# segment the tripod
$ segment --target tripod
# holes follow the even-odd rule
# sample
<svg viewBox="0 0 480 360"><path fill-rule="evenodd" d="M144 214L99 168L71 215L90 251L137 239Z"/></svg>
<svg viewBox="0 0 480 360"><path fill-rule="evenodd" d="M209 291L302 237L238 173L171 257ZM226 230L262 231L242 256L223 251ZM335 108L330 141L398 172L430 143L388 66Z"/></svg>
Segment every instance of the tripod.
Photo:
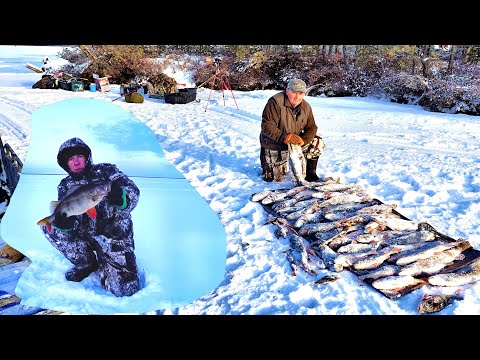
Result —
<svg viewBox="0 0 480 360"><path fill-rule="evenodd" d="M225 107L225 90L229 90L234 100L237 109L239 109L234 95L232 90L230 84L228 77L224 68L220 68L218 58L215 61L216 70L214 75L213 75L198 87L198 88L202 86L208 82L211 81L210 91L205 108L205 112L207 110L208 102L211 98L212 92L215 86L215 81L219 81L222 91L222 96Z"/></svg>

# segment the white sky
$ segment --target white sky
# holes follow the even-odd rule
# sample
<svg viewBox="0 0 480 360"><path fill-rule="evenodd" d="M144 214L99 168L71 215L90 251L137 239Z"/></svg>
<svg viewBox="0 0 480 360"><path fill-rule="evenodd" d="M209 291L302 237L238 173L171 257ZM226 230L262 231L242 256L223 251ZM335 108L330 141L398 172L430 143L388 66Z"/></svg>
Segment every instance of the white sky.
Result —
<svg viewBox="0 0 480 360"><path fill-rule="evenodd" d="M40 61L44 57L55 57L64 47L52 46L40 46L42 45L34 46L12 45L0 45L0 58L9 57L15 57L25 55L40 55Z"/></svg>
<svg viewBox="0 0 480 360"><path fill-rule="evenodd" d="M237 108L230 92L215 91L207 102L211 90L204 88L198 90L197 102L181 105L166 104L163 100L145 98L143 104L129 104L120 99L111 103L131 114L153 131L168 161L179 170L219 217L227 236L225 277L215 289L187 306L158 312L168 314L241 314L416 315L419 302L425 293L452 293L458 288L442 288L425 286L393 301L361 281L350 271L335 273L340 279L326 285L312 286L321 276L332 274L329 270L319 270L317 277L300 272L294 278L284 251L290 248L288 239L275 237L275 225L264 225L269 218L263 208L250 200L252 194L267 189L278 189L292 186L290 178L281 183L264 183L261 178L258 137L262 110L266 102L276 91L234 92ZM344 98L306 97L313 109L319 129L318 134L324 138L328 148L319 161L318 175L340 178L341 182L359 184L372 196L388 204L395 204L399 212L415 221L426 221L449 237L468 239L474 249L480 249L480 177L478 173L480 154L480 132L478 117L427 112L418 106L402 105L371 98ZM45 105L71 98L99 99L109 102L119 96L119 87L112 84L110 93L88 92L74 93L61 90L37 90L27 86L14 88L0 87L0 129L3 142L11 145L23 160L27 156L30 138L32 112ZM464 297L435 315L480 314L480 282L461 287ZM175 77L178 83L190 81L177 71ZM5 287L11 288L15 278L6 275Z"/></svg>

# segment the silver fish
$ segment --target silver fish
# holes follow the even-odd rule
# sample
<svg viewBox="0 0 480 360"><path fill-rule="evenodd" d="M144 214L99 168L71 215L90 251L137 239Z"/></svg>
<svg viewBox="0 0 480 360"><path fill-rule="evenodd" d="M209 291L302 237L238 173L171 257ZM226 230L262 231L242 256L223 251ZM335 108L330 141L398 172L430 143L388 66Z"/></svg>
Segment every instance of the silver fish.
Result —
<svg viewBox="0 0 480 360"><path fill-rule="evenodd" d="M276 211L277 212L282 209L284 209L288 207L294 206L298 201L296 198L291 198L287 199L284 199L278 202L275 202L272 206L272 210Z"/></svg>
<svg viewBox="0 0 480 360"><path fill-rule="evenodd" d="M309 188L306 189L296 194L294 197L298 201L300 201L312 199L312 194L316 192L315 191Z"/></svg>
<svg viewBox="0 0 480 360"><path fill-rule="evenodd" d="M309 208L314 202L319 201L316 199L308 199L310 200L306 200L300 201L293 205L276 211L279 215L280 214L290 220L295 220L299 218L305 211L310 210Z"/></svg>
<svg viewBox="0 0 480 360"><path fill-rule="evenodd" d="M387 229L387 226L383 224L381 224L375 221L372 221L365 225L365 233L370 233L379 232L383 231Z"/></svg>
<svg viewBox="0 0 480 360"><path fill-rule="evenodd" d="M338 236L345 233L344 230L337 229L333 229L333 230L325 232L320 232L314 233L314 236L316 240L311 243L312 248L321 244L327 245Z"/></svg>
<svg viewBox="0 0 480 360"><path fill-rule="evenodd" d="M322 244L320 244L316 249L316 250L319 254L320 258L322 259L326 266L329 270L338 272L343 270L343 265L342 267L339 263L338 265L335 260L337 256L337 254L331 249L326 245Z"/></svg>
<svg viewBox="0 0 480 360"><path fill-rule="evenodd" d="M95 206L111 191L111 181L101 181L103 182L72 187L61 201L52 201L50 204L50 210L52 214L38 221L36 225L47 226L49 233L51 230L52 224L57 214L63 213L68 217L87 213L91 218L96 218L96 213Z"/></svg>
<svg viewBox="0 0 480 360"><path fill-rule="evenodd" d="M306 169L306 160L304 154L303 156L302 147L299 145L290 143L288 144L289 156L288 163L290 166L292 178L293 182L295 186L304 185L308 183L305 179Z"/></svg>
<svg viewBox="0 0 480 360"><path fill-rule="evenodd" d="M320 179L314 182L310 182L305 185L313 189L317 188L319 186L323 186L323 185L339 183L339 179L336 179L336 180L330 177L328 178Z"/></svg>
<svg viewBox="0 0 480 360"><path fill-rule="evenodd" d="M385 240L386 245L403 245L417 243L432 241L436 238L434 233L428 231L422 230L424 231L413 231L404 235L398 236L397 237Z"/></svg>
<svg viewBox="0 0 480 360"><path fill-rule="evenodd" d="M310 223L315 223L320 222L324 219L324 215L322 211L318 211L311 213L307 212L301 215L296 221L294 225L295 228L300 228L304 225Z"/></svg>
<svg viewBox="0 0 480 360"><path fill-rule="evenodd" d="M352 266L353 264L361 259L365 258L372 255L376 254L376 251L371 250L373 251L368 252L356 253L338 254L335 259L335 264L342 267L343 268Z"/></svg>
<svg viewBox="0 0 480 360"><path fill-rule="evenodd" d="M314 234L320 232L327 232L332 230L337 229L343 230L356 225L362 224L366 219L364 215L356 215L356 216L340 220L333 222L321 223L305 224L299 229L299 233L303 235L309 235Z"/></svg>
<svg viewBox="0 0 480 360"><path fill-rule="evenodd" d="M330 222L326 223L318 223L306 224L301 227L298 231L300 235L311 235L318 232L327 232L336 229L340 227L336 222Z"/></svg>
<svg viewBox="0 0 480 360"><path fill-rule="evenodd" d="M372 214L372 220L382 225L386 226L392 230L402 231L411 230L418 230L418 223L413 221L403 219L396 217L391 214Z"/></svg>
<svg viewBox="0 0 480 360"><path fill-rule="evenodd" d="M410 250L404 254L400 254L400 257L395 261L397 265L406 265L420 259L425 259L429 257L434 255L435 253L443 251L451 248L459 244L457 243L433 242L431 243L426 243L426 246L415 249Z"/></svg>
<svg viewBox="0 0 480 360"><path fill-rule="evenodd" d="M291 275L294 276L296 276L298 271L298 266L296 262L296 261L292 255L293 250L291 249L289 249L285 251L285 253L290 264L292 271Z"/></svg>
<svg viewBox="0 0 480 360"><path fill-rule="evenodd" d="M331 206L325 208L324 211L330 213L337 212L335 213L341 212L345 212L343 213L350 212L356 212L356 211L366 207L371 206L372 202L364 202L362 203L347 203L335 205L331 205Z"/></svg>
<svg viewBox="0 0 480 360"><path fill-rule="evenodd" d="M460 286L468 284L474 283L480 280L480 270L469 270L469 271L450 273L435 274L435 275L429 277L427 280L431 285L440 286Z"/></svg>
<svg viewBox="0 0 480 360"><path fill-rule="evenodd" d="M285 225L281 224L277 224L277 226L274 232L274 234L276 237L277 238L286 238L288 234L289 230Z"/></svg>
<svg viewBox="0 0 480 360"><path fill-rule="evenodd" d="M394 204L393 205L379 204L375 204L377 205L368 206L358 210L357 213L360 214L386 214L391 213L393 209L394 209L398 206Z"/></svg>
<svg viewBox="0 0 480 360"><path fill-rule="evenodd" d="M404 232L392 231L387 231L389 230L385 231L380 231L371 233L365 231L365 233L361 234L357 237L356 241L360 243L366 243L377 242L382 243L387 239L398 236L402 234L404 234ZM365 228L367 227L365 224Z"/></svg>
<svg viewBox="0 0 480 360"><path fill-rule="evenodd" d="M369 251L376 250L380 244L378 243L374 244L350 243L351 244L344 245L340 247L336 250L338 254L339 253L348 253L365 252Z"/></svg>
<svg viewBox="0 0 480 360"><path fill-rule="evenodd" d="M379 290L398 290L404 288L408 286L425 283L425 281L413 277L409 275L393 275L374 280L371 285L375 288Z"/></svg>
<svg viewBox="0 0 480 360"><path fill-rule="evenodd" d="M320 184L312 185L311 187L316 190L322 192L333 192L354 193L360 193L364 191L364 190L360 185L356 184L346 184L336 183L332 183L330 184Z"/></svg>
<svg viewBox="0 0 480 360"><path fill-rule="evenodd" d="M461 241L459 244L452 248L435 254L425 259L420 259L413 263L407 265L403 267L399 273L399 275L410 275L414 276L422 274L432 275L439 271L448 265L455 260L458 260L464 258L462 252L472 246L470 244L468 241Z"/></svg>
<svg viewBox="0 0 480 360"><path fill-rule="evenodd" d="M434 246L445 244L444 242L440 241L431 241L433 242L419 243L410 244L402 245L393 245L400 248L402 248L401 252L391 257L389 260L390 263L396 263L398 259L403 258L401 257L406 257L420 253L421 251L430 249L436 247ZM406 264L401 265L407 265ZM401 264L396 264L399 265Z"/></svg>
<svg viewBox="0 0 480 360"><path fill-rule="evenodd" d="M363 275L359 275L359 279L363 281L369 279L374 280L385 277L390 276L397 275L400 269L400 267L396 265L385 265L383 266L378 268Z"/></svg>
<svg viewBox="0 0 480 360"><path fill-rule="evenodd" d="M321 259L317 257L316 253L306 244L304 239L299 236L295 234L292 234L289 239L291 247L293 251L292 255L296 255L296 263L305 271L310 274L315 274L314 267L322 269L325 269L325 265Z"/></svg>
<svg viewBox="0 0 480 360"><path fill-rule="evenodd" d="M286 238L289 232L295 233L295 230L289 223L286 219L279 217L274 217L272 218L271 218L265 223L262 225L273 224L277 225L276 229L275 229L274 233L277 238Z"/></svg>
<svg viewBox="0 0 480 360"><path fill-rule="evenodd" d="M251 201L255 202L259 202L269 195L270 195L276 192L284 192L288 191L284 189L282 190L264 190L257 193L254 193L251 198Z"/></svg>
<svg viewBox="0 0 480 360"><path fill-rule="evenodd" d="M273 191L261 200L262 204L266 205L278 202L286 198L291 197L304 190L308 188L304 186L298 186L300 187L295 187L291 189L284 189Z"/></svg>
<svg viewBox="0 0 480 360"><path fill-rule="evenodd" d="M339 279L339 276L335 275L327 275L315 281L312 285L321 285L329 283L335 281Z"/></svg>
<svg viewBox="0 0 480 360"><path fill-rule="evenodd" d="M342 246L350 244L355 241L355 242L359 235L363 230L363 225L357 225L343 230L337 235L333 238L328 241L328 246L335 251L336 251Z"/></svg>
<svg viewBox="0 0 480 360"><path fill-rule="evenodd" d="M261 200L261 203L265 205L271 204L273 203L281 200L288 196L287 193L288 192L273 192L269 194L266 197Z"/></svg>
<svg viewBox="0 0 480 360"><path fill-rule="evenodd" d="M327 207L335 205L344 204L355 203L359 203L366 202L372 199L367 195L348 194L344 193L332 193L332 197L319 203L321 207ZM319 193L313 193L311 197L316 197L322 199Z"/></svg>
<svg viewBox="0 0 480 360"><path fill-rule="evenodd" d="M331 221L337 221L342 220L355 215L357 213L355 212L351 212L347 213L341 212L325 212L324 215L323 215L326 220Z"/></svg>
<svg viewBox="0 0 480 360"><path fill-rule="evenodd" d="M353 266L354 269L359 270L372 269L380 267L384 262L386 260L392 255L399 252L400 248L390 247L388 248L384 248L373 255L371 255L354 263Z"/></svg>

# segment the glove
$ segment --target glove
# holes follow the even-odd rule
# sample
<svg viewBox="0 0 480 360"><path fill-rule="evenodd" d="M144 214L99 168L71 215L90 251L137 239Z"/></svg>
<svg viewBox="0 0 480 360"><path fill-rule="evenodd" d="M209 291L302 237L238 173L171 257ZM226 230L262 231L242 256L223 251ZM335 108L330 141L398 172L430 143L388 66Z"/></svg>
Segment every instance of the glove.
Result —
<svg viewBox="0 0 480 360"><path fill-rule="evenodd" d="M304 143L303 139L299 136L295 134L291 133L286 136L284 141L286 145L287 144L290 143L302 146L304 145Z"/></svg>
<svg viewBox="0 0 480 360"><path fill-rule="evenodd" d="M122 208L126 207L126 198L124 189L121 186L118 181L114 181L111 186L111 188L110 192L107 196L107 200L112 204Z"/></svg>
<svg viewBox="0 0 480 360"><path fill-rule="evenodd" d="M73 229L74 226L75 216L73 216L67 217L66 213L61 212L63 213L57 213L53 222L53 225L58 229L67 231Z"/></svg>

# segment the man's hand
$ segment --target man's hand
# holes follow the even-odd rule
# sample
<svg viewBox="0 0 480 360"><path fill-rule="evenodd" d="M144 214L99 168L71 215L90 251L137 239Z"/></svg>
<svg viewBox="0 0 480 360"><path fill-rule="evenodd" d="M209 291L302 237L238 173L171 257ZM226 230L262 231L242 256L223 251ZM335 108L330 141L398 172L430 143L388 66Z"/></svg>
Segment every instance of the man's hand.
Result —
<svg viewBox="0 0 480 360"><path fill-rule="evenodd" d="M290 143L302 146L304 145L304 142L301 137L295 134L291 133L286 136L284 141L286 145L287 144Z"/></svg>
<svg viewBox="0 0 480 360"><path fill-rule="evenodd" d="M63 213L57 213L53 222L53 224L57 229L64 230L69 230L73 229L74 226L75 216L73 216L67 217L66 213L61 212Z"/></svg>
<svg viewBox="0 0 480 360"><path fill-rule="evenodd" d="M114 181L111 185L111 190L109 194L107 196L107 200L112 204L121 207L124 205L124 201L126 201L124 190L120 185L118 181Z"/></svg>

